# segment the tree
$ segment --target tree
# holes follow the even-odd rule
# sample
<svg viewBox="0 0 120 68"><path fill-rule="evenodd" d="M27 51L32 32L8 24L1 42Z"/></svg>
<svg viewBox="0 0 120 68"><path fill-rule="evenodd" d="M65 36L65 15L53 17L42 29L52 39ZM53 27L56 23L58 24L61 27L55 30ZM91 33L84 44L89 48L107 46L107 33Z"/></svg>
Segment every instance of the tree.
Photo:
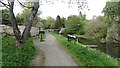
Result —
<svg viewBox="0 0 120 68"><path fill-rule="evenodd" d="M25 23L27 23L29 15L30 17L31 10L30 9L26 9L22 11L23 12L19 14L15 17L17 18L19 23L23 25L25 25ZM35 26L39 21L40 23L41 18L39 17L38 16L38 12L37 15L36 15L34 20L32 26Z"/></svg>
<svg viewBox="0 0 120 68"><path fill-rule="evenodd" d="M109 28L107 29L106 44L106 52L107 50L106 54L107 53L113 57L117 58L116 57L118 58L119 53L117 52L120 50L118 50L120 43L120 29L119 31L120 27L120 1L116 2L111 2L114 0L111 0L107 2L103 10L105 17L106 15L108 19L107 19L109 23L107 24L109 24Z"/></svg>
<svg viewBox="0 0 120 68"><path fill-rule="evenodd" d="M120 20L120 8L119 10L120 6L120 1L118 2L113 2L110 1L106 2L106 4L103 10L104 15L108 17L109 19L109 21L113 21L114 20L115 21ZM110 23L111 25L111 22Z"/></svg>
<svg viewBox="0 0 120 68"><path fill-rule="evenodd" d="M24 23L26 23L28 20L29 15L30 17L31 10L29 9L25 9L25 11L24 9L20 15L20 17L24 19Z"/></svg>
<svg viewBox="0 0 120 68"><path fill-rule="evenodd" d="M54 28L55 26L55 20L50 16L49 15L46 19L46 24L47 28Z"/></svg>
<svg viewBox="0 0 120 68"><path fill-rule="evenodd" d="M46 17L46 20L51 23L55 22L54 21L54 20L51 16L47 16L49 17Z"/></svg>
<svg viewBox="0 0 120 68"><path fill-rule="evenodd" d="M24 25L24 18L22 18L20 14L17 14L16 18L18 25Z"/></svg>
<svg viewBox="0 0 120 68"><path fill-rule="evenodd" d="M41 22L42 19L40 17L39 18L37 14L33 22L32 26L36 26L37 24L37 23Z"/></svg>
<svg viewBox="0 0 120 68"><path fill-rule="evenodd" d="M41 21L43 25L44 30L45 28L46 30L48 26L46 24L46 21L47 23L46 19L44 19Z"/></svg>
<svg viewBox="0 0 120 68"><path fill-rule="evenodd" d="M56 18L55 24L55 28L61 28L62 26L62 24L60 16L58 15Z"/></svg>
<svg viewBox="0 0 120 68"><path fill-rule="evenodd" d="M2 9L2 24L11 26L11 24L9 18L10 17L9 10L5 9Z"/></svg>
<svg viewBox="0 0 120 68"><path fill-rule="evenodd" d="M31 13L29 17L28 21L26 25L25 30L24 29L22 36L20 30L19 31L18 26L16 18L13 11L14 5L14 1L16 0L8 0L8 4L3 3L5 2L0 1L1 4L5 6L5 7L9 9L10 15L11 24L13 28L13 31L16 38L17 44L17 46L20 46L21 44L21 42L24 42L22 41L30 37L30 32L32 24L33 21L37 13L39 6L39 0L34 0L34 5L32 7L28 7L21 4L23 3L18 2L23 6L29 8L31 8Z"/></svg>
<svg viewBox="0 0 120 68"><path fill-rule="evenodd" d="M84 28L85 28L85 35L90 36L91 36L100 40L101 39L105 39L107 34L108 24L106 21L107 21L106 18L107 17L98 16L100 17L95 18L97 19L89 20L87 21Z"/></svg>
<svg viewBox="0 0 120 68"><path fill-rule="evenodd" d="M105 16L106 16L110 19L108 19L110 26L111 29L114 25L118 25L116 29L117 29L116 34L117 32L119 37L120 35L120 30L119 32L120 26L119 28L120 20L120 1L116 2L111 2L114 0L111 0L107 2L103 10ZM114 27L114 29L115 29L115 28ZM114 37L114 39L115 39L115 38ZM118 42L119 42L119 41L118 40Z"/></svg>
<svg viewBox="0 0 120 68"><path fill-rule="evenodd" d="M69 16L66 21L65 25L66 29L66 32L70 34L84 34L84 29L83 28L84 24L84 20L83 22L80 16L72 15L73 16Z"/></svg>
<svg viewBox="0 0 120 68"><path fill-rule="evenodd" d="M54 28L55 21L51 16L47 16L49 17L45 17L47 18L41 21L43 23L44 27L44 29L53 28Z"/></svg>
<svg viewBox="0 0 120 68"><path fill-rule="evenodd" d="M65 24L66 18L62 17L61 20L63 29L64 27L65 29Z"/></svg>

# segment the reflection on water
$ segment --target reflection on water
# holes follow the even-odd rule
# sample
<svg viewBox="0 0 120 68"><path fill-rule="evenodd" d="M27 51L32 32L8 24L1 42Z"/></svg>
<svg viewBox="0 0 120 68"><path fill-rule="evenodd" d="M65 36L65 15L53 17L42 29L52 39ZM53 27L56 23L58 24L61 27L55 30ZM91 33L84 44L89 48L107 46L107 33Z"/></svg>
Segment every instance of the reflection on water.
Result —
<svg viewBox="0 0 120 68"><path fill-rule="evenodd" d="M118 59L120 58L120 51L119 53L120 48L118 46L120 45L112 42L108 42L106 43L99 43L97 49L100 50L100 51L110 55L112 57Z"/></svg>

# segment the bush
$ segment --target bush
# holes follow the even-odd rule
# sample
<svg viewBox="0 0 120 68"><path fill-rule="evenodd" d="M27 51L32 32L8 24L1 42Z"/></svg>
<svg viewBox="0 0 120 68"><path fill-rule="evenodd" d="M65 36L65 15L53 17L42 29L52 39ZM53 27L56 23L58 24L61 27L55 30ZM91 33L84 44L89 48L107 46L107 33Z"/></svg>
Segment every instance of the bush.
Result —
<svg viewBox="0 0 120 68"><path fill-rule="evenodd" d="M83 28L85 21L85 19L81 19L85 16L81 16L71 15L73 16L69 16L65 22L65 26L66 30L65 29L64 36L66 36L68 34L82 34L83 36L84 32L84 26Z"/></svg>
<svg viewBox="0 0 120 68"><path fill-rule="evenodd" d="M25 42L22 48L18 48L14 45L16 45L15 42L15 38L14 38L11 36L6 36L2 38L2 65L3 67L10 66L28 66L28 65L30 61L31 60L32 60L35 55L36 51L36 50L33 44L31 39L29 39L26 41Z"/></svg>
<svg viewBox="0 0 120 68"><path fill-rule="evenodd" d="M85 28L85 35L91 36L96 38L100 39L104 38L105 39L107 35L108 23L109 22L107 22L105 17L100 16L95 19L87 21L84 28Z"/></svg>

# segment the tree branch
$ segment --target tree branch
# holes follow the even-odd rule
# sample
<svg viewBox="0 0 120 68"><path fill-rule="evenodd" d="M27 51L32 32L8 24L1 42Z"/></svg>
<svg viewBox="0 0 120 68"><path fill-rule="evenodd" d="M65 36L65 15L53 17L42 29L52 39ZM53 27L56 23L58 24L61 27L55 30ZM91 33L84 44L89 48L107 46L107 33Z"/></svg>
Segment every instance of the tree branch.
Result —
<svg viewBox="0 0 120 68"><path fill-rule="evenodd" d="M22 7L28 8L32 8L34 7L29 7L24 5L18 0L17 0Z"/></svg>
<svg viewBox="0 0 120 68"><path fill-rule="evenodd" d="M8 1L9 6L10 4L10 2Z"/></svg>
<svg viewBox="0 0 120 68"><path fill-rule="evenodd" d="M1 1L0 2L0 3L4 5L5 7L9 9L10 5L6 4Z"/></svg>

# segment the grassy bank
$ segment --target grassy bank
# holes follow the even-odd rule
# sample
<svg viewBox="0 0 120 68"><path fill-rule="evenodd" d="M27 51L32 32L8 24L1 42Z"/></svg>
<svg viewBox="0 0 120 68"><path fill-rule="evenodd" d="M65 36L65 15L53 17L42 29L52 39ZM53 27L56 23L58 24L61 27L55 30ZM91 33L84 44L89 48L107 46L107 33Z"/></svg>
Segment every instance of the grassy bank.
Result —
<svg viewBox="0 0 120 68"><path fill-rule="evenodd" d="M0 68L1 68L2 64L2 36L0 34Z"/></svg>
<svg viewBox="0 0 120 68"><path fill-rule="evenodd" d="M27 66L29 63L34 57L36 53L36 50L32 41L32 39L28 39L28 40L24 42L26 43L24 43L22 48L16 48L15 43L15 38L14 38L11 36L4 36L6 37L2 37L2 66Z"/></svg>
<svg viewBox="0 0 120 68"><path fill-rule="evenodd" d="M91 66L88 68L95 68L93 67L97 68L98 66L104 66L101 68L117 68L118 66L118 61L112 58L106 54L98 51L97 50L93 50L90 48L86 47L83 45L79 43L75 43L67 41L67 38L64 37L60 35L53 33L54 36L58 39L60 43L63 43L61 44L65 47L64 48L68 50L68 51L72 56L75 61L81 66L81 65L86 66ZM106 66L110 66L111 67L106 67ZM97 67L95 67L96 65Z"/></svg>

